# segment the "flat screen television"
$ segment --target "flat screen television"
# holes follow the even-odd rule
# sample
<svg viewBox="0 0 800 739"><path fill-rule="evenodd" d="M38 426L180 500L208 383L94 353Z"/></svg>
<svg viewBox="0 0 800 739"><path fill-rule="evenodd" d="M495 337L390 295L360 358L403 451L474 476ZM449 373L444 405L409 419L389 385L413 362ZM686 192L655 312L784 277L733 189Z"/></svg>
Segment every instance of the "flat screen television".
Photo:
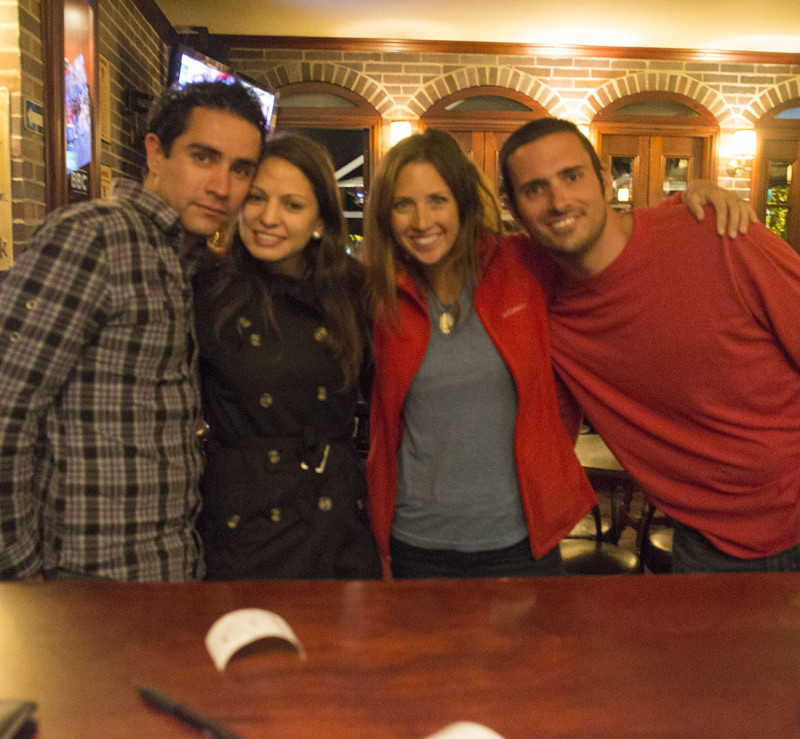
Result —
<svg viewBox="0 0 800 739"><path fill-rule="evenodd" d="M261 103L268 130L274 125L276 96L272 93L264 89L245 76L234 72L228 66L186 47L179 46L174 49L170 66L169 83L183 85L201 81L215 81L220 80L230 84L238 81L255 94Z"/></svg>

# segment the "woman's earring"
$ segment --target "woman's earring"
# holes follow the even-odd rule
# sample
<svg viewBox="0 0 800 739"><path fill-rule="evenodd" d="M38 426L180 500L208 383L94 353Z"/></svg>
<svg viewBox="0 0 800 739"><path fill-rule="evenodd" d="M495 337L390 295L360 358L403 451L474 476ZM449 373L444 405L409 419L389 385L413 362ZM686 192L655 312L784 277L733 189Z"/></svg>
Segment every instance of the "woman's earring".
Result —
<svg viewBox="0 0 800 739"><path fill-rule="evenodd" d="M224 252L230 247L236 230L238 226L238 219L234 217L224 224L211 236L207 238L207 243L211 250L217 252Z"/></svg>
<svg viewBox="0 0 800 739"><path fill-rule="evenodd" d="M315 239L320 239L321 235L321 233L319 230L315 230L312 234L312 237Z"/></svg>

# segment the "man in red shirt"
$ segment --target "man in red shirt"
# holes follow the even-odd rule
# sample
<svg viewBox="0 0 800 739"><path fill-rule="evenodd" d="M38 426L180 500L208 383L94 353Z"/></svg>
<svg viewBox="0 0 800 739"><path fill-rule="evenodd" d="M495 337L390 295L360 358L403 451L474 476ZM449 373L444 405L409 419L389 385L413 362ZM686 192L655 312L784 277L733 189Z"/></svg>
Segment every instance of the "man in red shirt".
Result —
<svg viewBox="0 0 800 739"><path fill-rule="evenodd" d="M654 503L676 521L672 564L675 572L800 570L800 257L784 242L759 224L735 238L718 235L710 216L698 223L684 206L644 208L621 214L610 207L611 181L587 139L569 121L542 119L525 125L508 139L501 153L501 166L510 207L531 238L531 267L541 276L548 298L552 351L556 370L604 440Z"/></svg>

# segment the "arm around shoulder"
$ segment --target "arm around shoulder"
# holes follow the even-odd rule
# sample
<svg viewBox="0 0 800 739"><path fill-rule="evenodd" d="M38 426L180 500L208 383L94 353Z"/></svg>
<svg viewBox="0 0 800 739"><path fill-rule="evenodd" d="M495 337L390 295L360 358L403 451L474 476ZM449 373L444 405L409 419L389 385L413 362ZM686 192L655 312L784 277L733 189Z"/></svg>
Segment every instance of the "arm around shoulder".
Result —
<svg viewBox="0 0 800 739"><path fill-rule="evenodd" d="M750 224L759 222L757 216L751 205L733 192L725 189L707 180L691 180L681 195L681 201L686 204L692 214L699 222L705 218L704 205L709 204L715 209L717 232L721 236L726 234L733 239L739 234L746 234Z"/></svg>

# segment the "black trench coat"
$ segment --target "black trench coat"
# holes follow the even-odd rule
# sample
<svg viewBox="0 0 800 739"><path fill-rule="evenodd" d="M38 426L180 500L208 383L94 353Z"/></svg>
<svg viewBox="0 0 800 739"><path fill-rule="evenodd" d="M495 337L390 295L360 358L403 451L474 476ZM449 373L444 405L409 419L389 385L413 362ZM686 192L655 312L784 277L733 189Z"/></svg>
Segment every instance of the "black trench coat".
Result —
<svg viewBox="0 0 800 739"><path fill-rule="evenodd" d="M213 317L225 296L212 301L211 294L220 269L206 269L195 278L195 300L204 414L209 430L206 452L206 470L201 483L203 508L197 524L205 547L208 579L333 578L371 578L381 576L380 562L367 517L364 461L353 446L354 414L360 388L341 393L341 371L326 349L323 314L308 284L260 270L261 277L269 282L280 340L268 329L256 305L249 305L216 337ZM365 377L372 364L365 361Z"/></svg>

